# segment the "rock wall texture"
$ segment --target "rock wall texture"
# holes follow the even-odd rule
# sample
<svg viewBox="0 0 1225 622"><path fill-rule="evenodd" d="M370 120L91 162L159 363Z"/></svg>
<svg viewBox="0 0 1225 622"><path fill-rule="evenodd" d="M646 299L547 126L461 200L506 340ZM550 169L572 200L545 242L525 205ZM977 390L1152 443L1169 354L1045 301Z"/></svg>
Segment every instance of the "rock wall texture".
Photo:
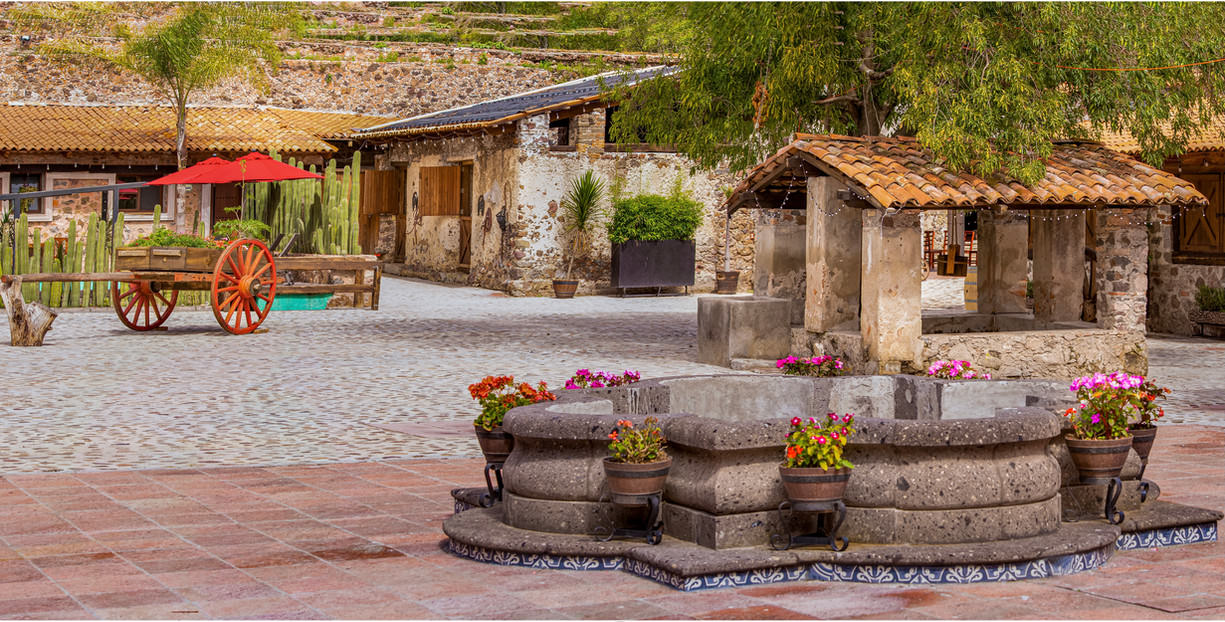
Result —
<svg viewBox="0 0 1225 622"><path fill-rule="evenodd" d="M1199 286L1225 287L1225 265L1203 265L1174 263L1174 235L1172 207L1162 207L1155 210L1156 214L1148 230L1149 286L1147 306L1147 327L1149 331L1188 335L1193 334L1194 326L1188 316L1190 312L1198 309L1194 296Z"/></svg>
<svg viewBox="0 0 1225 622"><path fill-rule="evenodd" d="M270 79L266 93L239 79L231 79L199 93L191 103L198 105L263 105L406 117L518 93L576 78L575 71L542 68L538 63L586 60L590 55L581 53L515 52L393 42L383 48L340 42L295 42L281 45L286 56ZM2 35L0 45L0 100L11 102L90 104L163 104L167 102L153 88L131 74L98 65L71 65L50 61L35 52L37 41L23 44L16 35ZM644 59L633 55L613 55L605 59L612 67Z"/></svg>
<svg viewBox="0 0 1225 622"><path fill-rule="evenodd" d="M643 193L668 194L679 180L682 188L706 207L703 221L695 236L697 250L695 288L703 292L714 289L715 271L723 269L724 219L720 207L723 187L732 183L729 175L716 172L690 172L690 162L674 153L604 151L602 109L577 118L577 143L572 151L551 149L548 115L539 115L523 119L503 133L493 136L463 136L396 144L381 161L381 166L404 167L407 180L405 260L402 271L412 276L477 285L521 295L546 295L552 292L552 279L565 276L568 238L560 204L570 181L590 168L610 185L616 179L624 179L621 190L627 196ZM421 167L473 162L473 204L465 208L471 212L471 263L467 272L460 268L461 216L423 216L412 198L420 192ZM610 289L611 249L604 226L607 216L597 219L588 252L575 258L572 276L581 280L580 294ZM731 223L731 269L752 273L754 240L753 216L746 211L736 214ZM497 215L505 209L506 231L499 226ZM752 289L748 279L741 279L741 291Z"/></svg>

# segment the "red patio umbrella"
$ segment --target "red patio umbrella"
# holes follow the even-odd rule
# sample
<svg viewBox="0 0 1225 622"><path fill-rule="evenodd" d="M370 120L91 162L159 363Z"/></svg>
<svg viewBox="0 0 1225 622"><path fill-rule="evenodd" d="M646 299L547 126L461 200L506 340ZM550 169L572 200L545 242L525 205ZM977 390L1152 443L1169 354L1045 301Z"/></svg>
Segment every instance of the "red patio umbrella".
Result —
<svg viewBox="0 0 1225 622"><path fill-rule="evenodd" d="M213 183L215 182L198 179L214 174L222 166L233 164L229 161L218 157L211 157L192 166L185 168L148 182L147 185L161 186L166 185L201 183Z"/></svg>
<svg viewBox="0 0 1225 622"><path fill-rule="evenodd" d="M323 179L322 175L310 172L273 159L266 155L256 152L252 152L224 166L213 170L212 173L221 180L210 182L194 182L198 183L257 182L264 182L306 179Z"/></svg>

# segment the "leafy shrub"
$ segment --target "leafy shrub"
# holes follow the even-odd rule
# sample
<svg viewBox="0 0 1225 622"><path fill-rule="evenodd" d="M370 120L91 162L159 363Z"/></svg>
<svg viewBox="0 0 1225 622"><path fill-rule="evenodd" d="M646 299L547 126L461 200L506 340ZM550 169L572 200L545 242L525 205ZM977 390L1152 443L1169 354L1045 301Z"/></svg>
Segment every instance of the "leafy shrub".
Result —
<svg viewBox="0 0 1225 622"><path fill-rule="evenodd" d="M1195 295L1195 300L1201 311L1212 311L1225 312L1225 287L1210 287L1201 285Z"/></svg>
<svg viewBox="0 0 1225 622"><path fill-rule="evenodd" d="M231 219L218 221L213 228L213 235L219 238L247 238L265 240L272 227L257 219Z"/></svg>
<svg viewBox="0 0 1225 622"><path fill-rule="evenodd" d="M142 237L132 242L131 246L144 247L179 247L212 248L217 247L219 243L191 234L177 234L166 228L158 227L150 235Z"/></svg>
<svg viewBox="0 0 1225 622"><path fill-rule="evenodd" d="M682 194L674 194L670 196L641 195L615 201L613 217L607 227L610 243L617 244L630 241L691 240L702 220L702 204Z"/></svg>

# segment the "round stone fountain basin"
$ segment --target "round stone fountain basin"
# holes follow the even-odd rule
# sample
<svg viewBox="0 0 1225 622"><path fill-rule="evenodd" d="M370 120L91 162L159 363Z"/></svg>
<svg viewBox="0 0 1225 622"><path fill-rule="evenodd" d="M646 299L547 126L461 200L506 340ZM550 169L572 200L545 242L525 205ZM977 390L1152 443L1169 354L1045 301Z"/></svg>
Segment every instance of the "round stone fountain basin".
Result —
<svg viewBox="0 0 1225 622"><path fill-rule="evenodd" d="M513 527L555 533L588 534L611 518L601 461L607 454L607 435L622 417L638 422L650 415L660 419L674 462L664 495L665 534L713 549L763 545L780 526L777 508L784 498L777 471L791 417L825 417L828 412L856 414L856 430L846 455L856 465L846 492L847 517L839 532L854 542L888 544L947 544L1016 539L1054 533L1060 526L1060 488L1065 478L1051 442L1060 436L1061 420L1047 408L1026 407L1026 403L1067 388L1047 381L946 381L907 376L853 376L830 378L731 375L666 378L618 388L560 392L559 401L514 409L507 415L505 428L516 437L516 447L506 465L505 522Z"/></svg>

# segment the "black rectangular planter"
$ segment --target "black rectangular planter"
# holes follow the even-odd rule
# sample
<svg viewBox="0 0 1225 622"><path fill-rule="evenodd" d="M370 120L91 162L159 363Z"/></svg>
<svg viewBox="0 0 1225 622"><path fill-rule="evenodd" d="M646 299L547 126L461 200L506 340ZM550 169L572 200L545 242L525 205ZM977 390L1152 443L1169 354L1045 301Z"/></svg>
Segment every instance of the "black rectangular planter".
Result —
<svg viewBox="0 0 1225 622"><path fill-rule="evenodd" d="M695 258L696 248L694 240L663 240L659 241L631 241L612 245L612 286L619 289L645 287L673 287L692 286L695 281Z"/></svg>

